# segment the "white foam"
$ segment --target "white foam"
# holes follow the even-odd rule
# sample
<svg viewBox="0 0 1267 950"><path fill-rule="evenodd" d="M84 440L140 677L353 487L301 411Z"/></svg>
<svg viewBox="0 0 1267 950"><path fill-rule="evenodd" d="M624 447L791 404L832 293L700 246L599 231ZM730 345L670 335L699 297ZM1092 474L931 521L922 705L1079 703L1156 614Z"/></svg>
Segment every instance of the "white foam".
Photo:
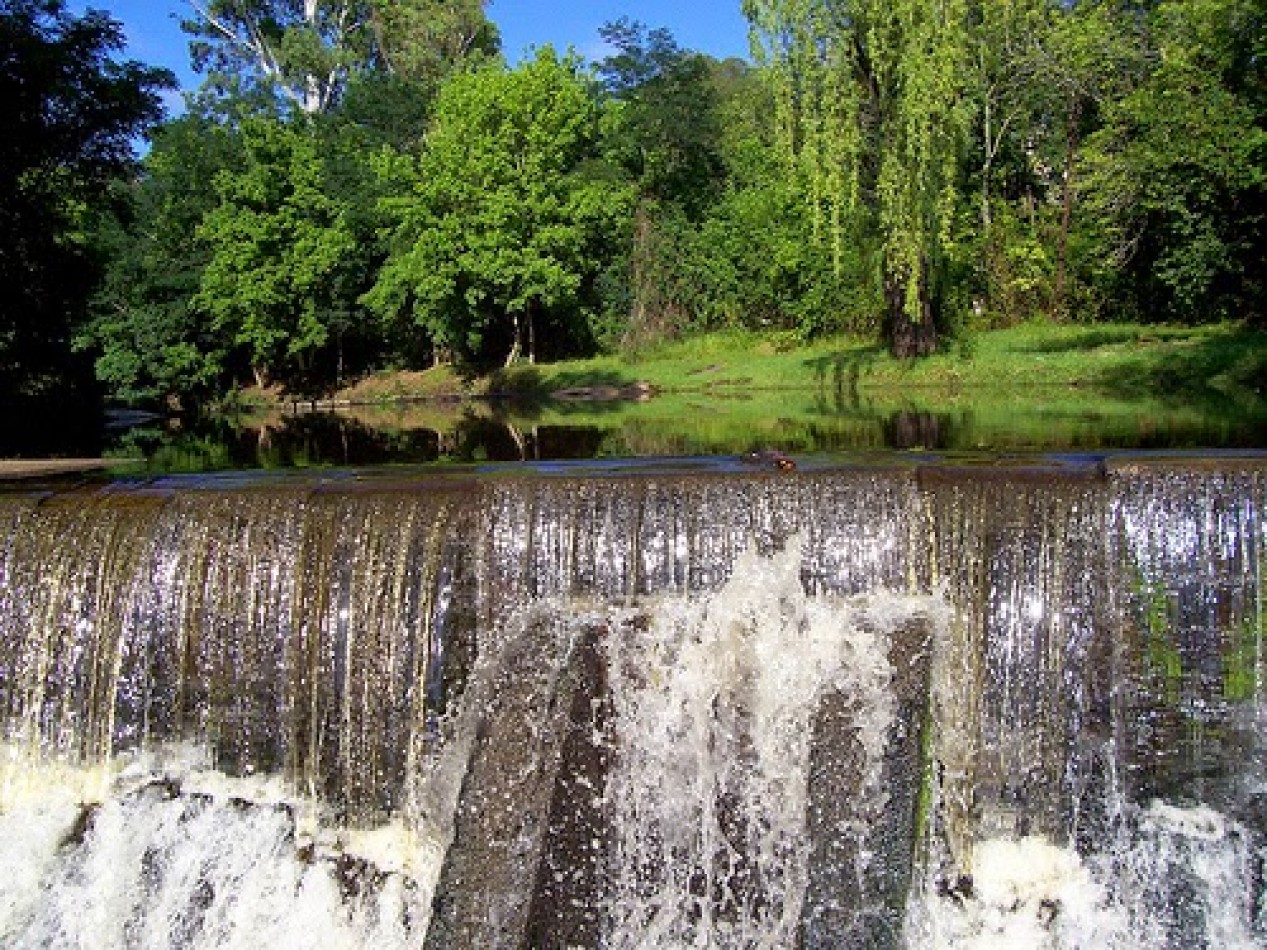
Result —
<svg viewBox="0 0 1267 950"><path fill-rule="evenodd" d="M908 947L934 950L999 950L1015 948L1138 950L1192 945L1244 950L1261 947L1261 932L1253 914L1267 893L1255 895L1251 837L1243 828L1207 806L1186 807L1156 802L1143 809L1125 809L1134 816L1105 841L1096 843L1104 849L1088 858L1039 836L978 841L973 853L970 882L935 895L933 887L915 897L908 921Z"/></svg>
<svg viewBox="0 0 1267 950"><path fill-rule="evenodd" d="M279 780L261 776L242 781L197 767L206 757L191 749L170 749L89 771L67 767L7 756L10 774L0 806L0 903L0 943L7 947L91 946L97 948L257 948L402 948L419 946L426 929L441 854L417 833L396 824L355 832L323 824L315 804L287 793ZM178 783L182 794L172 799L169 785L152 785L159 775ZM93 798L83 794L103 787L107 793Z"/></svg>
<svg viewBox="0 0 1267 950"><path fill-rule="evenodd" d="M612 948L674 948L686 946L787 947L795 943L808 882L808 784L814 717L828 691L850 696L856 738L864 750L863 774L854 795L882 811L885 793L881 779L882 758L895 711L887 634L901 622L942 608L927 598L877 597L865 602L807 596L802 583L799 543L794 539L783 553L766 559L750 551L738 558L730 581L710 597L659 599L649 606L646 631L635 628L607 641L615 725L616 761L607 787L617 841L612 863Z"/></svg>

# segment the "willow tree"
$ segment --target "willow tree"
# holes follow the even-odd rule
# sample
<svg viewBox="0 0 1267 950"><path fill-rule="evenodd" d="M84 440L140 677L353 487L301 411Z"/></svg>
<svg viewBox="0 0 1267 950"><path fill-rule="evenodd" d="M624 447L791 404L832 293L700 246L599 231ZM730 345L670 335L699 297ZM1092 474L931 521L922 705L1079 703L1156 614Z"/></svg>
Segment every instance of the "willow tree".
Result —
<svg viewBox="0 0 1267 950"><path fill-rule="evenodd" d="M936 347L943 279L954 211L958 202L957 179L970 119L965 92L970 68L967 0L744 0L744 11L753 28L754 53L773 82L777 98L776 121L786 163L804 183L816 238L829 244L838 269L849 241L877 241L884 289L886 336L896 356L925 355Z"/></svg>

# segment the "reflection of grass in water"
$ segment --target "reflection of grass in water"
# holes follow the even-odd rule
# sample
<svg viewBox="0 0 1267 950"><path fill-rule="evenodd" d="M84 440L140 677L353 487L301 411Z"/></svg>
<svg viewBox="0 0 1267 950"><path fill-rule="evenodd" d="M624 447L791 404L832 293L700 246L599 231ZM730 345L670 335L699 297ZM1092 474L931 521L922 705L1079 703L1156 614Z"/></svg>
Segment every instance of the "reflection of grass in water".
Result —
<svg viewBox="0 0 1267 950"><path fill-rule="evenodd" d="M1267 643L1267 590L1263 589L1267 581L1267 542L1260 545L1257 554L1257 575L1253 581L1256 596L1254 602L1247 606L1247 613L1233 629L1224 659L1224 696L1229 702L1256 700L1263 681L1264 647Z"/></svg>
<svg viewBox="0 0 1267 950"><path fill-rule="evenodd" d="M1182 657L1175 641L1171 620L1170 598L1164 586L1159 582L1149 580L1141 576L1138 581L1140 598L1142 602L1145 637L1145 663L1149 679L1161 689L1155 693L1170 707L1178 707L1181 698L1183 683L1183 668Z"/></svg>
<svg viewBox="0 0 1267 950"><path fill-rule="evenodd" d="M767 393L740 400L704 400L669 394L645 404L626 405L616 412L555 414L547 410L536 419L537 424L586 424L620 432L632 453L663 453L665 447L692 445L694 451L735 452L760 444L800 452L881 450L892 447L971 451L1057 451L1112 447L1175 447L1217 445L1259 446L1267 418L1250 419L1194 408L1172 409L1156 403L1130 403L1072 395L1057 398L953 400L864 400L844 408L824 403L812 393ZM915 422L902 432L901 422Z"/></svg>

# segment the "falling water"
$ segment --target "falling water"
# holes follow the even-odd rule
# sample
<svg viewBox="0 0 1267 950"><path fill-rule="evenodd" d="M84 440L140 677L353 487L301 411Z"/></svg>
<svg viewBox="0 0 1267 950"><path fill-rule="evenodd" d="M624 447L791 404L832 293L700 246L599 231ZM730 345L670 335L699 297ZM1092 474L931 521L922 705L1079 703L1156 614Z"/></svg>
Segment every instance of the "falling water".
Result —
<svg viewBox="0 0 1267 950"><path fill-rule="evenodd" d="M9 946L613 947L1256 947L1267 942L1264 549L1267 464L1255 459L1205 464L1148 458L1058 467L841 469L791 473L654 473L405 479L365 478L209 480L0 495L0 853L0 941Z"/></svg>

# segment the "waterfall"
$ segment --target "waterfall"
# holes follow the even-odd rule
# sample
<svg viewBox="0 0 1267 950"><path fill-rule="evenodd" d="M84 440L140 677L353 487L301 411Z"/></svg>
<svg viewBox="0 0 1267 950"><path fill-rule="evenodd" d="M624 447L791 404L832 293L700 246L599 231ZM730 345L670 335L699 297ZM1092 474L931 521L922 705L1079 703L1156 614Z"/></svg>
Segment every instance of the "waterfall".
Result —
<svg viewBox="0 0 1267 950"><path fill-rule="evenodd" d="M0 942L7 946L586 947L1255 947L1267 942L1267 771L1264 583L1267 465L1256 459L1210 462L1146 457L1045 466L820 468L792 473L659 471L398 477L350 475L169 480L52 492L0 492L0 858L15 871L0 881Z"/></svg>

